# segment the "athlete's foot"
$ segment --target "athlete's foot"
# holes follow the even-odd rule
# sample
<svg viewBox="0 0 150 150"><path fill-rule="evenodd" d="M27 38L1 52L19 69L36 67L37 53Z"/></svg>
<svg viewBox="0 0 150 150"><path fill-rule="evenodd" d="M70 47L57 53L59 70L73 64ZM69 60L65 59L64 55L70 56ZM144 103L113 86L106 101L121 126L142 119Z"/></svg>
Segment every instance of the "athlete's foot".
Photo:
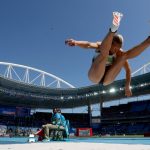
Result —
<svg viewBox="0 0 150 150"><path fill-rule="evenodd" d="M116 32L118 29L120 25L120 22L123 16L123 14L119 12L113 12L113 19L111 29L112 32Z"/></svg>
<svg viewBox="0 0 150 150"><path fill-rule="evenodd" d="M120 25L120 22L123 16L123 14L118 12L113 12L113 23L112 21L113 25L118 26Z"/></svg>

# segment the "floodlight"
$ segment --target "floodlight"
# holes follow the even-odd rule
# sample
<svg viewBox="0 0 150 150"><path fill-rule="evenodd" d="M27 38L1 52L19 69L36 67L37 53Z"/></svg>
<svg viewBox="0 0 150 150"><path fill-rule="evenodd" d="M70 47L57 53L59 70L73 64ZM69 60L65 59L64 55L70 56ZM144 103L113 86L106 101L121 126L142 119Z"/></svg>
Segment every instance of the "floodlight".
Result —
<svg viewBox="0 0 150 150"><path fill-rule="evenodd" d="M111 88L109 91L110 93L114 93L116 91L115 88Z"/></svg>

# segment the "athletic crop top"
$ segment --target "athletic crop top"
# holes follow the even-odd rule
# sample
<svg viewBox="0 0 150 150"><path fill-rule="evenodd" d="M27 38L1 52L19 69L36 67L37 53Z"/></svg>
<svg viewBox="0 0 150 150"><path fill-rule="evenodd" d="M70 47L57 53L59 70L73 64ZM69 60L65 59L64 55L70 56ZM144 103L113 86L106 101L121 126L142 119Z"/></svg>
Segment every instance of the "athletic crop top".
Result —
<svg viewBox="0 0 150 150"><path fill-rule="evenodd" d="M116 55L114 54L112 55L108 55L107 59L106 66L108 66L112 65L116 57ZM92 62L94 62L96 57L101 54L99 53L101 52L97 52L95 56L93 57Z"/></svg>

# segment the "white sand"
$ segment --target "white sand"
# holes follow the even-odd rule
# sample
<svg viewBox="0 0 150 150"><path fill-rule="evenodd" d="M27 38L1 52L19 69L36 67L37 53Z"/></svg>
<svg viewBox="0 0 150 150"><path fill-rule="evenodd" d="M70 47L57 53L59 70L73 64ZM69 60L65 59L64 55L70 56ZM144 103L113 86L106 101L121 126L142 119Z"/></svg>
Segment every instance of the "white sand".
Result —
<svg viewBox="0 0 150 150"><path fill-rule="evenodd" d="M83 143L63 142L55 142L51 143L38 143L20 144L14 144L0 145L0 150L150 150L150 145L137 145L119 144L112 144L94 143Z"/></svg>

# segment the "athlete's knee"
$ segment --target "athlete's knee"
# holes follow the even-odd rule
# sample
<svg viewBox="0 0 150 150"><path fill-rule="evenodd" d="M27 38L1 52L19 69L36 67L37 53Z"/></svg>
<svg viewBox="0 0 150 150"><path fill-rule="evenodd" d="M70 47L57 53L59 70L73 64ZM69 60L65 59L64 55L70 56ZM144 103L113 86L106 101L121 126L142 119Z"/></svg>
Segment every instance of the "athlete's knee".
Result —
<svg viewBox="0 0 150 150"><path fill-rule="evenodd" d="M97 77L93 72L92 74L89 70L88 75L88 77L92 82L97 84L97 82L98 84L100 80L99 77Z"/></svg>
<svg viewBox="0 0 150 150"><path fill-rule="evenodd" d="M106 86L112 83L113 81L109 79L105 80L107 79L104 79L103 84L105 86Z"/></svg>
<svg viewBox="0 0 150 150"><path fill-rule="evenodd" d="M98 84L101 80L103 77L103 73L101 72L102 73L98 73L95 69L91 68L90 69L88 73L88 77L93 83Z"/></svg>
<svg viewBox="0 0 150 150"><path fill-rule="evenodd" d="M89 77L89 78L93 83L98 84L100 80L98 79L100 78Z"/></svg>
<svg viewBox="0 0 150 150"><path fill-rule="evenodd" d="M108 72L110 73L106 74L103 80L103 85L106 86L112 83L113 83L113 82L115 79L118 73L116 74L113 72Z"/></svg>

